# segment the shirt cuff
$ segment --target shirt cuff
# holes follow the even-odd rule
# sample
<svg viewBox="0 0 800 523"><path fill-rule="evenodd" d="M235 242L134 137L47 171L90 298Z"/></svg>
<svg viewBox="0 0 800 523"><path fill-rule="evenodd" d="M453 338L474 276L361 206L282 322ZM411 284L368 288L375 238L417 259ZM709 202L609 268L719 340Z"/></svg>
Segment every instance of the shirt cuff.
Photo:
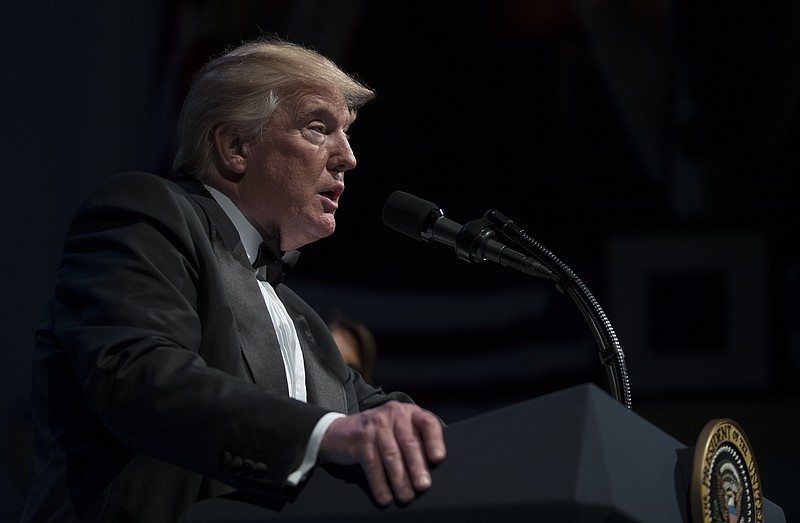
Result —
<svg viewBox="0 0 800 523"><path fill-rule="evenodd" d="M304 456L303 460L298 468L287 477L286 481L289 485L294 486L298 485L306 476L309 471L316 463L320 444L324 434L332 422L340 418L345 417L345 415L337 412L329 412L320 419L315 426L311 434Z"/></svg>

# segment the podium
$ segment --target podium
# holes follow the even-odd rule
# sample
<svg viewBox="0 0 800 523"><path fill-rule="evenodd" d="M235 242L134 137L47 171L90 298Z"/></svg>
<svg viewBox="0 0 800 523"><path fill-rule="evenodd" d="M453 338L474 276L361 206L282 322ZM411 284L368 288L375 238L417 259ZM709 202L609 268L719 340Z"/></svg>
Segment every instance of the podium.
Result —
<svg viewBox="0 0 800 523"><path fill-rule="evenodd" d="M305 483L278 496L257 497L213 498L194 503L182 515L180 523L242 523L273 520L299 522L485 522L632 522L663 523L691 522L690 495L693 451L628 409L593 384L584 384L469 418L444 428L449 457L432 471L433 487L408 505L381 507L373 502L359 467L317 467ZM764 520L770 523L786 523L782 509L764 498Z"/></svg>

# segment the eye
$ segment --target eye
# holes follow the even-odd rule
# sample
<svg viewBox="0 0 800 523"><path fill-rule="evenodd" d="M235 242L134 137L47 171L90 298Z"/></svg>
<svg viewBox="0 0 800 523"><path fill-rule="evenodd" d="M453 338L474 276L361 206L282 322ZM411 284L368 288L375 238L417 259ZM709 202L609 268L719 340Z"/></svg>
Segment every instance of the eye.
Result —
<svg viewBox="0 0 800 523"><path fill-rule="evenodd" d="M317 132L321 134L326 134L327 132L327 128L323 122L322 122L314 121L316 122L311 122L308 126L309 129L315 132Z"/></svg>

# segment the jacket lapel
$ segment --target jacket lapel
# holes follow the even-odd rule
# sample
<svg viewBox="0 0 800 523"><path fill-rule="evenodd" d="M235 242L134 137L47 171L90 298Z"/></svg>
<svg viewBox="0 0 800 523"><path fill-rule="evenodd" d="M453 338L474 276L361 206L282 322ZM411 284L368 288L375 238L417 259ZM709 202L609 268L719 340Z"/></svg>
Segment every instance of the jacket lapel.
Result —
<svg viewBox="0 0 800 523"><path fill-rule="evenodd" d="M347 403L346 394L340 380L336 375L331 364L323 357L315 341L312 333L304 316L297 314L292 314L303 356L306 373L307 397L308 402L330 410L347 414Z"/></svg>
<svg viewBox="0 0 800 523"><path fill-rule="evenodd" d="M207 220L207 228L219 271L228 294L241 346L242 355L250 371L253 381L271 393L288 397L288 386L278 340L261 294L256 283L255 272L250 264L235 227L217 202L199 182L192 180L185 180L178 184L190 194L191 200Z"/></svg>
<svg viewBox="0 0 800 523"><path fill-rule="evenodd" d="M219 269L227 290L240 339L242 354L252 374L254 382L270 392L282 396L288 396L288 388L279 343L270 318L255 280L255 275L248 263L246 254L240 242L231 252L227 248L220 236L212 226L212 244Z"/></svg>

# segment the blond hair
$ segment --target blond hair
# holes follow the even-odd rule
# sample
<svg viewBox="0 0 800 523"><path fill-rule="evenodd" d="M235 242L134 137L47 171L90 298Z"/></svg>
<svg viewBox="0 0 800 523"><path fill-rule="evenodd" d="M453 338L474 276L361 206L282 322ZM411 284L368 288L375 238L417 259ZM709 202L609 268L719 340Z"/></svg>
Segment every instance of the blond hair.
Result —
<svg viewBox="0 0 800 523"><path fill-rule="evenodd" d="M206 180L212 168L214 153L212 134L218 125L231 122L241 136L250 137L260 132L278 104L288 95L298 88L319 86L332 88L342 93L350 111L354 113L375 96L374 92L353 76L344 72L332 61L313 50L296 44L274 39L259 39L239 46L212 60L199 71L184 102L178 125L178 147L172 170L181 175Z"/></svg>

